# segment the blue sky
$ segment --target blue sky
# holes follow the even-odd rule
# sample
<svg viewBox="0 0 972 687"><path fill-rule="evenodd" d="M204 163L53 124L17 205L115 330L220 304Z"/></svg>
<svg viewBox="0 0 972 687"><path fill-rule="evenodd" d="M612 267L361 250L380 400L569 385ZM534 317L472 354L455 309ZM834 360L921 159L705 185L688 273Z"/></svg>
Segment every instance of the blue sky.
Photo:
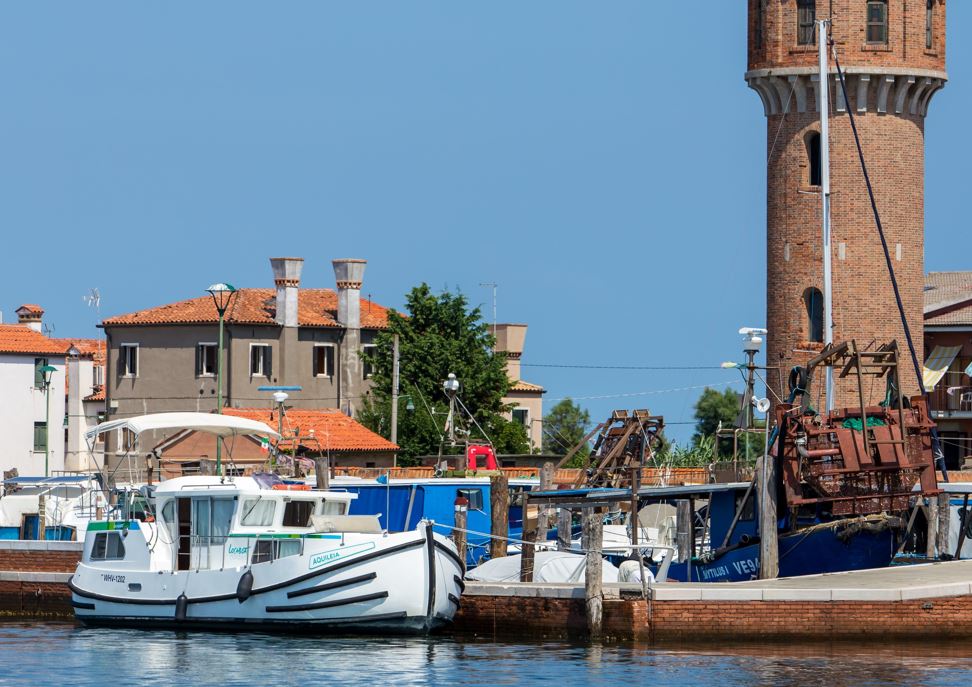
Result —
<svg viewBox="0 0 972 687"><path fill-rule="evenodd" d="M739 357L738 326L764 323L765 123L759 98L745 86L745 3L708 0L689 13L684 4L622 0L600 3L560 0L476 3L414 2L3 3L0 7L0 216L3 228L2 312L8 322L21 302L41 303L58 336L95 336L96 313L81 300L92 286L101 289L103 317L197 295L212 281L227 280L239 286L271 286L270 255L304 256L304 286L333 286L332 257L368 258L365 288L380 303L396 306L416 282L461 290L490 310L487 282L497 282L499 320L530 323L524 363L706 366ZM967 113L972 105L972 42L957 37L972 15L972 3L949 3L949 86L936 97L927 121L926 269L972 269L964 211ZM547 400L577 396L597 420L614 408L648 407L673 423L690 421L699 386L738 379L725 370L621 371L524 367L524 377L548 387ZM687 439L691 426L672 425L672 435Z"/></svg>

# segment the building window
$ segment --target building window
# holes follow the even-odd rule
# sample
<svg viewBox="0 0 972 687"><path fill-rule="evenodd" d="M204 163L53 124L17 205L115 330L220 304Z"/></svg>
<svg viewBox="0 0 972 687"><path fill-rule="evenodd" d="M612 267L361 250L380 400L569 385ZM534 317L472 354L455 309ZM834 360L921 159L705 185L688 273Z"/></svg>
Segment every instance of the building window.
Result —
<svg viewBox="0 0 972 687"><path fill-rule="evenodd" d="M197 345L196 350L195 373L197 377L211 377L216 375L217 371L217 343L205 342Z"/></svg>
<svg viewBox="0 0 972 687"><path fill-rule="evenodd" d="M138 344L128 344L124 343L120 345L118 365L119 376L126 377L137 377L138 369Z"/></svg>
<svg viewBox="0 0 972 687"><path fill-rule="evenodd" d="M313 348L313 375L316 377L330 377L334 375L334 357L335 347L332 345L315 345Z"/></svg>
<svg viewBox="0 0 972 687"><path fill-rule="evenodd" d="M754 35L754 45L757 50L762 50L764 41L765 19L765 4L766 0L756 0L756 11Z"/></svg>
<svg viewBox="0 0 972 687"><path fill-rule="evenodd" d="M377 346L370 344L362 346L363 372L364 379L368 379L372 377L375 372L375 358L377 351Z"/></svg>
<svg viewBox="0 0 972 687"><path fill-rule="evenodd" d="M262 344L251 344L250 351L250 376L263 376L269 379L272 375L272 349L270 345Z"/></svg>
<svg viewBox="0 0 972 687"><path fill-rule="evenodd" d="M815 45L815 0L798 0L797 5L797 41L798 45Z"/></svg>
<svg viewBox="0 0 972 687"><path fill-rule="evenodd" d="M512 410L512 420L517 423L525 427L528 425L529 420L529 416L528 409L524 408L516 408Z"/></svg>
<svg viewBox="0 0 972 687"><path fill-rule="evenodd" d="M102 386L104 383L104 368L99 365L95 365L92 370L93 376L93 386Z"/></svg>
<svg viewBox="0 0 972 687"><path fill-rule="evenodd" d="M867 3L867 42L870 44L887 44L888 40L888 6L886 0L869 0Z"/></svg>
<svg viewBox="0 0 972 687"><path fill-rule="evenodd" d="M39 389L45 387L45 382L44 373L42 368L48 365L49 363L47 358L35 358L34 365L34 387Z"/></svg>
<svg viewBox="0 0 972 687"><path fill-rule="evenodd" d="M926 9L926 49L932 49L933 45L933 38L934 0L927 0Z"/></svg>
<svg viewBox="0 0 972 687"><path fill-rule="evenodd" d="M808 159L808 181L811 186L820 186L822 182L821 151L821 135L817 132L811 132L806 139L806 143Z"/></svg>
<svg viewBox="0 0 972 687"><path fill-rule="evenodd" d="M811 287L806 289L803 296L804 304L806 309L808 328L807 332L809 341L819 343L823 342L824 319L823 314L823 296L819 289Z"/></svg>
<svg viewBox="0 0 972 687"><path fill-rule="evenodd" d="M34 422L34 438L33 443L35 452L46 452L48 445L48 430L46 422Z"/></svg>

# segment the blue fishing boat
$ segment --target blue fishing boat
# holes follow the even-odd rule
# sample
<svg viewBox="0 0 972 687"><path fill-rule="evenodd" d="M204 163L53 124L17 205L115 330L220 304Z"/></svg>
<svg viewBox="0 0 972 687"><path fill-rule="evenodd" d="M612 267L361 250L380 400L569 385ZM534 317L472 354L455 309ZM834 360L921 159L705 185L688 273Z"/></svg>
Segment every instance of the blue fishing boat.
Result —
<svg viewBox="0 0 972 687"><path fill-rule="evenodd" d="M350 514L379 514L379 520L383 528L392 532L411 531L422 519L434 521L438 533L450 534L455 523L456 499L462 497L468 500L466 564L473 568L489 556L491 520L490 500L491 490L490 480L484 477L409 479L388 479L383 476L378 479L365 479L338 477L331 481L331 489L344 490L357 494L357 498L351 502ZM522 532L522 492L536 488L539 481L527 479L510 479L509 538L520 539Z"/></svg>

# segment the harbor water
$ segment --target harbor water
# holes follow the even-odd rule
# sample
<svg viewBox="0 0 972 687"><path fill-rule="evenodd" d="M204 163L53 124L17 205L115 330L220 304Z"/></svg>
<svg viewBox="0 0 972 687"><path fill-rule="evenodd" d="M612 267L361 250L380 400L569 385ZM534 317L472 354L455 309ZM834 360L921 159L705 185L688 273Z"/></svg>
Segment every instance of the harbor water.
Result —
<svg viewBox="0 0 972 687"><path fill-rule="evenodd" d="M0 624L0 685L94 685L117 684L146 685L234 685L365 684L518 685L529 684L592 685L637 684L666 685L886 685L972 685L972 646L923 644L758 645L689 647L654 647L627 644L509 643L443 636L427 638L345 638L274 636L259 634L217 634L82 628L67 622L7 622Z"/></svg>

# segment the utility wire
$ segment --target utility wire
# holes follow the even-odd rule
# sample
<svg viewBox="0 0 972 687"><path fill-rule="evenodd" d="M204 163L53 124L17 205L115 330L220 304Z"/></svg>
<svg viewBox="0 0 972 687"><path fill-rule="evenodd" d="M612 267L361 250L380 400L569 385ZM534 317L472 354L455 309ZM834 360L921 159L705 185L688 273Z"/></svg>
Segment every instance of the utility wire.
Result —
<svg viewBox="0 0 972 687"><path fill-rule="evenodd" d="M626 365L595 365L573 364L553 364L531 363L521 363L521 367L555 368L562 369L629 370L667 370L678 371L701 370L714 370L725 369L718 365L712 365L708 366L698 365L693 366L685 365L650 365L646 366Z"/></svg>

